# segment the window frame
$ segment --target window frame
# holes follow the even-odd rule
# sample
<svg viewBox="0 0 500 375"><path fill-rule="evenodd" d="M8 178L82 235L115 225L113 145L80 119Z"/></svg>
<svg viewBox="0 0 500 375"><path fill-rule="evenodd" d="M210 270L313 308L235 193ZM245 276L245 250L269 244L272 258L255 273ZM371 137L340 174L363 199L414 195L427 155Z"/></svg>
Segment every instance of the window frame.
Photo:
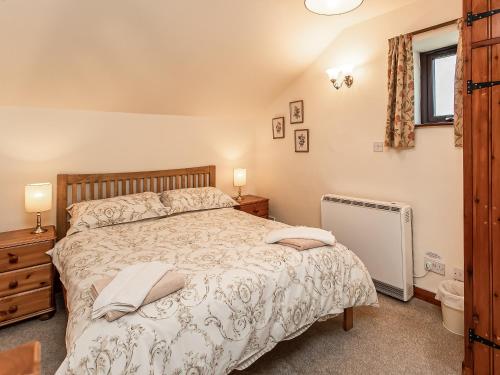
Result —
<svg viewBox="0 0 500 375"><path fill-rule="evenodd" d="M419 126L452 125L454 121L453 113L450 119L450 116L434 116L434 77L433 61L437 59L457 54L457 45L455 44L449 46L420 53L420 66L421 72L420 76L421 90L421 124L417 125Z"/></svg>

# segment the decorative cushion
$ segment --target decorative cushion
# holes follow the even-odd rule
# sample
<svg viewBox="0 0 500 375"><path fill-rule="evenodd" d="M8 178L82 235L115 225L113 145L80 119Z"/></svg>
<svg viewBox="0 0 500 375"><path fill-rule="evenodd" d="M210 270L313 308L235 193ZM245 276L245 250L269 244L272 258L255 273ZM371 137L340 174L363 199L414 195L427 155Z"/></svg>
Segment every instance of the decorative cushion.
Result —
<svg viewBox="0 0 500 375"><path fill-rule="evenodd" d="M227 207L232 207L238 204L230 196L218 189L213 187L204 187L202 188L190 188L166 191L163 192L160 197L161 201L167 209L169 215L186 212Z"/></svg>
<svg viewBox="0 0 500 375"><path fill-rule="evenodd" d="M146 192L142 193L127 195L104 199L87 201L73 204L66 209L71 216L70 222L71 226L67 235L94 228L137 221L152 218L159 217L167 215L167 210L160 200L157 194L152 192Z"/></svg>

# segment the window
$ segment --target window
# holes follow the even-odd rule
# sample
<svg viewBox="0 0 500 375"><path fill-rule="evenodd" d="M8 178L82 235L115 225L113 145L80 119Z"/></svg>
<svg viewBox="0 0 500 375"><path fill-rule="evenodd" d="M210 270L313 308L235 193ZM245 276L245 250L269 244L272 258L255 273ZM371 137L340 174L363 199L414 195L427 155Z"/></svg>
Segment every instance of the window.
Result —
<svg viewBox="0 0 500 375"><path fill-rule="evenodd" d="M454 111L454 86L457 46L455 45L426 52L420 53L421 73L421 124L426 125L452 124Z"/></svg>

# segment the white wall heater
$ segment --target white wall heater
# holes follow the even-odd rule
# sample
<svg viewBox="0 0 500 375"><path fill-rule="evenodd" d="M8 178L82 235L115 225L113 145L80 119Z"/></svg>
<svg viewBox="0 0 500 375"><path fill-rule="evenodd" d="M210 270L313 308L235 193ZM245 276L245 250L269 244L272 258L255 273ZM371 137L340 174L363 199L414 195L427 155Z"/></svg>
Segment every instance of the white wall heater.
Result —
<svg viewBox="0 0 500 375"><path fill-rule="evenodd" d="M391 203L327 194L322 197L321 206L321 214L322 228L331 231L339 242L345 245L361 259L368 269L378 291L404 301L408 301L413 295L413 263L412 240L412 211L410 206L402 203Z"/></svg>

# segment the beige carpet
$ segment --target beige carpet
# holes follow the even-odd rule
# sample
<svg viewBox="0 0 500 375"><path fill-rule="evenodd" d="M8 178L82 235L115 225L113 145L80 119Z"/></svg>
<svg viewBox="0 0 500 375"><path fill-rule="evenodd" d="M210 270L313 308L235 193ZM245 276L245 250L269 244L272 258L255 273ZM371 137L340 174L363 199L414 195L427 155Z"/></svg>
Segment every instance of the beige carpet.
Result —
<svg viewBox="0 0 500 375"><path fill-rule="evenodd" d="M441 324L440 309L425 302L414 299L406 304L380 294L380 308L363 308L355 309L354 329L349 332L344 332L341 327L341 317L325 322L316 324L298 338L281 343L272 351L261 358L249 368L233 375L262 374L312 374L316 375L329 374L460 374L463 351L462 338L446 331ZM42 344L42 362L44 375L53 374L65 356L64 336L66 316L59 296L57 314L50 320L43 322L36 319L0 329L0 350L4 350L32 340L39 340Z"/></svg>

